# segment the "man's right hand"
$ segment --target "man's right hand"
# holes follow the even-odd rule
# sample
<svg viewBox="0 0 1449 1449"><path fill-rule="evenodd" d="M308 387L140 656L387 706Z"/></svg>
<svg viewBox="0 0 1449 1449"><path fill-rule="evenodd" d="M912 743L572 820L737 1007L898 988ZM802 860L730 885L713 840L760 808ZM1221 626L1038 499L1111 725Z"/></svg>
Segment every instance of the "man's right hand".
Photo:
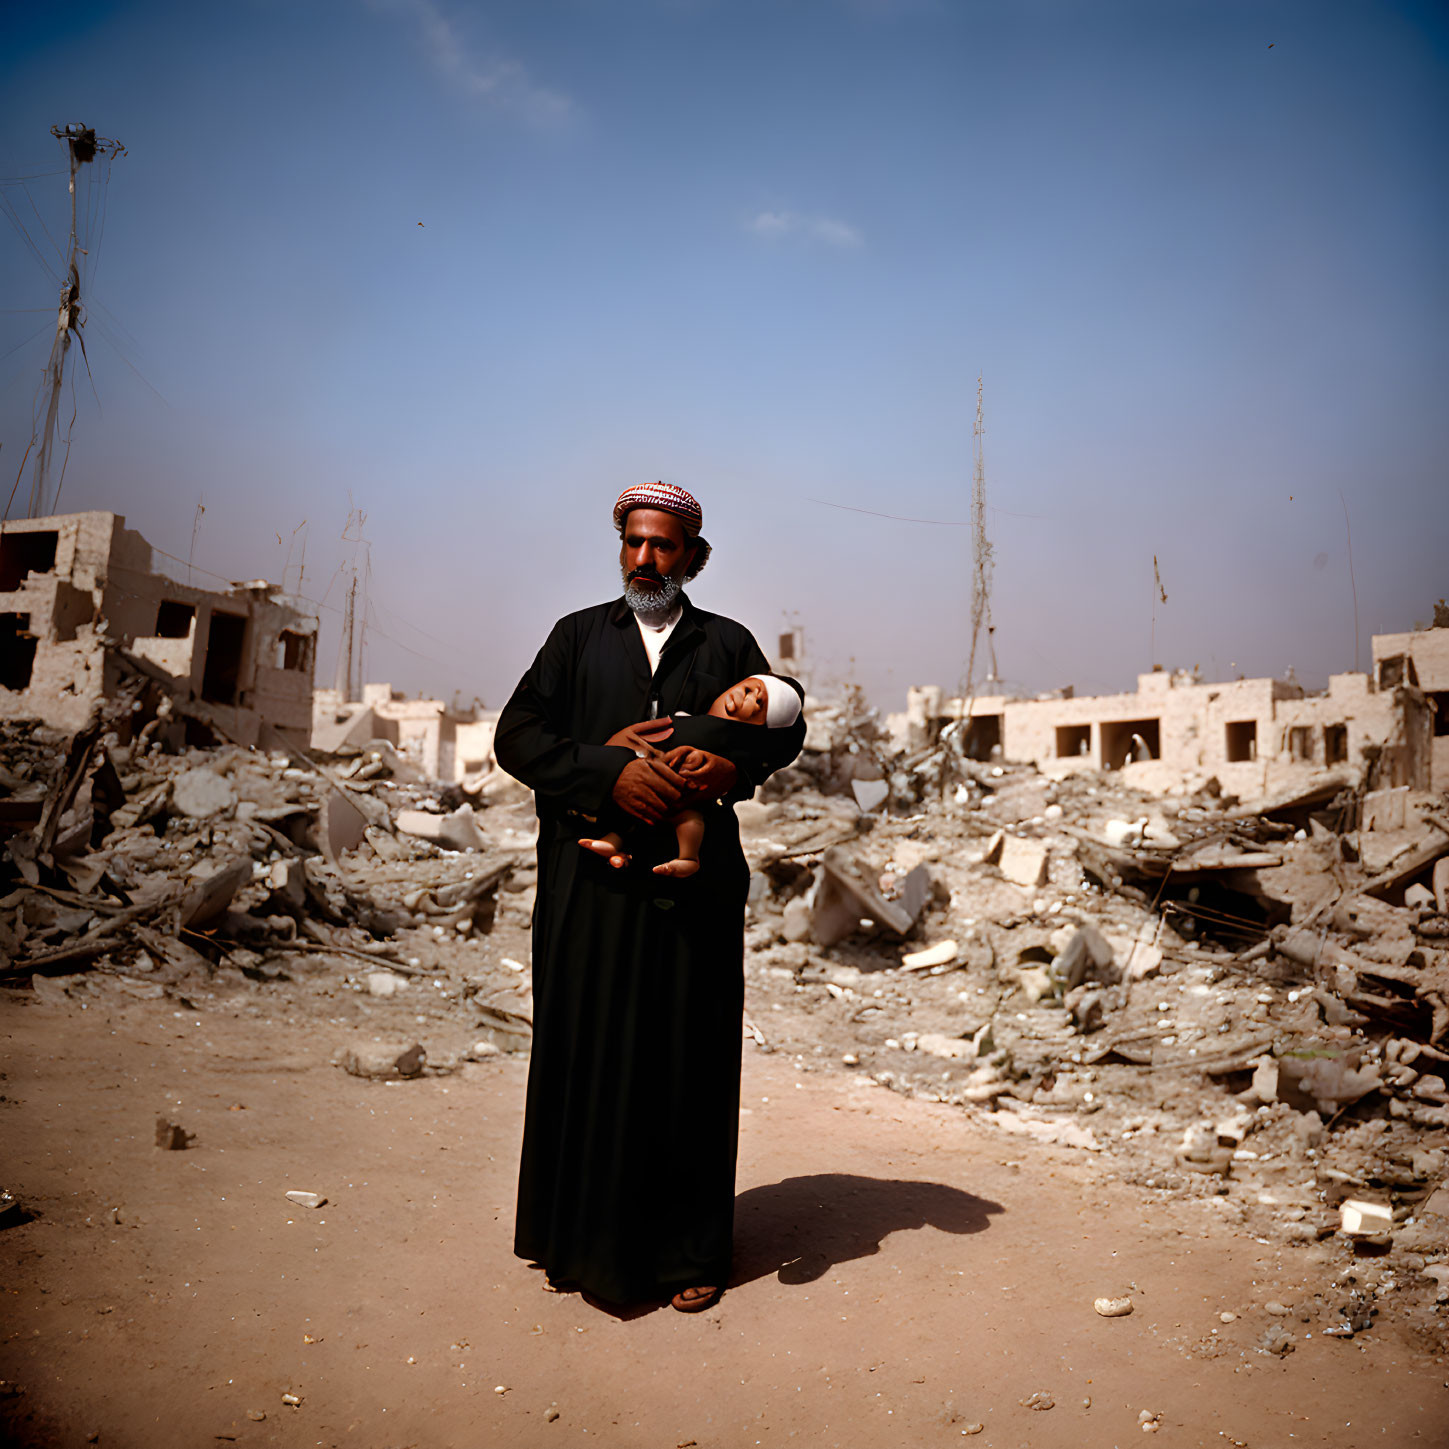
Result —
<svg viewBox="0 0 1449 1449"><path fill-rule="evenodd" d="M636 758L625 765L614 783L612 794L613 802L627 813L648 824L657 824L672 811L686 789L686 782L659 758Z"/></svg>

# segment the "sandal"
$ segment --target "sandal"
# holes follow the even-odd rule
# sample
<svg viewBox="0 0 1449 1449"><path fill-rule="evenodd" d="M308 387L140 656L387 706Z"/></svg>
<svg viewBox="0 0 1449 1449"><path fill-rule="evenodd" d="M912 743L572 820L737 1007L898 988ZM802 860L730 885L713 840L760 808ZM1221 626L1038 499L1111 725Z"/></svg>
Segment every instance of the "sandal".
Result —
<svg viewBox="0 0 1449 1449"><path fill-rule="evenodd" d="M671 1305L677 1310L683 1312L698 1312L714 1306L719 1300L723 1289L717 1286L698 1286L685 1289L671 1297Z"/></svg>

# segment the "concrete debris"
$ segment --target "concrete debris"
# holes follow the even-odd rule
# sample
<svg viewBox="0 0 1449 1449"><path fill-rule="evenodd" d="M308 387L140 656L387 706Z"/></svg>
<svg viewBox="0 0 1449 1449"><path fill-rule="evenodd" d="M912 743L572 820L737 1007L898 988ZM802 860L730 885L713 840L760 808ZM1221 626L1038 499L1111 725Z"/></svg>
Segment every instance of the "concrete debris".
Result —
<svg viewBox="0 0 1449 1449"><path fill-rule="evenodd" d="M1347 1199L1340 1206L1341 1218L1339 1230L1348 1235L1358 1237L1374 1237L1392 1231L1392 1208L1386 1204L1357 1199Z"/></svg>
<svg viewBox="0 0 1449 1449"><path fill-rule="evenodd" d="M161 1149L174 1151L187 1149L194 1139L194 1134L188 1132L179 1125L164 1117L158 1117L156 1121L155 1134L156 1146Z"/></svg>
<svg viewBox="0 0 1449 1449"><path fill-rule="evenodd" d="M442 848L457 851L481 851L487 849L487 840L479 828L471 804L465 804L449 814L439 815L417 810L402 810L396 818L396 828L405 833L430 842Z"/></svg>
<svg viewBox="0 0 1449 1449"><path fill-rule="evenodd" d="M901 968L908 971L917 971L952 964L957 958L959 947L955 939L947 939L925 949L904 954L901 959Z"/></svg>
<svg viewBox="0 0 1449 1449"><path fill-rule="evenodd" d="M1034 889L1046 882L1048 867L1048 850L1044 843L1006 834L1000 848L999 867L1003 876L1012 883L1028 889Z"/></svg>
<svg viewBox="0 0 1449 1449"><path fill-rule="evenodd" d="M1129 1297L1112 1298L1100 1297L1093 1301L1093 1310L1101 1317L1122 1317L1130 1315L1133 1311L1133 1300Z"/></svg>
<svg viewBox="0 0 1449 1449"><path fill-rule="evenodd" d="M379 1043L360 1043L344 1050L340 1056L339 1063L345 1071L354 1076L380 1080L417 1077L422 1073L427 1057L426 1049L415 1043L405 1048Z"/></svg>

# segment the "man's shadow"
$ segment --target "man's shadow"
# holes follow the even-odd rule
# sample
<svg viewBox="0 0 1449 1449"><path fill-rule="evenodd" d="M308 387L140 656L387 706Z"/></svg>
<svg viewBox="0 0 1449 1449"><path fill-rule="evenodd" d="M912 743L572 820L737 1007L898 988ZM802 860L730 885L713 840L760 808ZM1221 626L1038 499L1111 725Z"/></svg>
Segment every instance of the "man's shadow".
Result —
<svg viewBox="0 0 1449 1449"><path fill-rule="evenodd" d="M999 1204L944 1184L926 1181L869 1178L850 1174L816 1174L791 1178L742 1192L736 1199L733 1270L729 1286L738 1287L774 1272L783 1284L796 1285L816 1281L837 1264L878 1254L885 1238L894 1232L930 1226L954 1234L978 1233L989 1227L991 1214L1005 1211Z"/></svg>

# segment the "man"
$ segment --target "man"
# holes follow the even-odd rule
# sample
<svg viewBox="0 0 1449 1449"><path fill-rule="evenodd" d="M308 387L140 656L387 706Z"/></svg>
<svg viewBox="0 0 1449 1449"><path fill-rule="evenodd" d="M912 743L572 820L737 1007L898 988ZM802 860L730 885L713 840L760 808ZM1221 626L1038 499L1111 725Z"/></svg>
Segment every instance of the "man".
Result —
<svg viewBox="0 0 1449 1449"><path fill-rule="evenodd" d="M755 773L711 751L687 776L668 752L671 713L703 714L729 684L770 669L751 634L734 621L696 609L682 591L710 556L698 503L682 489L660 483L626 489L615 506L624 596L559 620L500 717L494 750L500 766L534 789L540 823L533 943L534 1024L515 1235L516 1253L543 1266L553 1287L577 1287L618 1304L667 1297L683 1312L709 1307L727 1282L732 1237L743 995L743 914L749 876L731 805L796 756L803 741L799 685L772 676L766 682L774 724ZM651 826L682 806L702 810L706 823L698 873L680 880L655 874L651 867L675 853L672 830L640 832L629 868L617 869L577 843L612 806Z"/></svg>

